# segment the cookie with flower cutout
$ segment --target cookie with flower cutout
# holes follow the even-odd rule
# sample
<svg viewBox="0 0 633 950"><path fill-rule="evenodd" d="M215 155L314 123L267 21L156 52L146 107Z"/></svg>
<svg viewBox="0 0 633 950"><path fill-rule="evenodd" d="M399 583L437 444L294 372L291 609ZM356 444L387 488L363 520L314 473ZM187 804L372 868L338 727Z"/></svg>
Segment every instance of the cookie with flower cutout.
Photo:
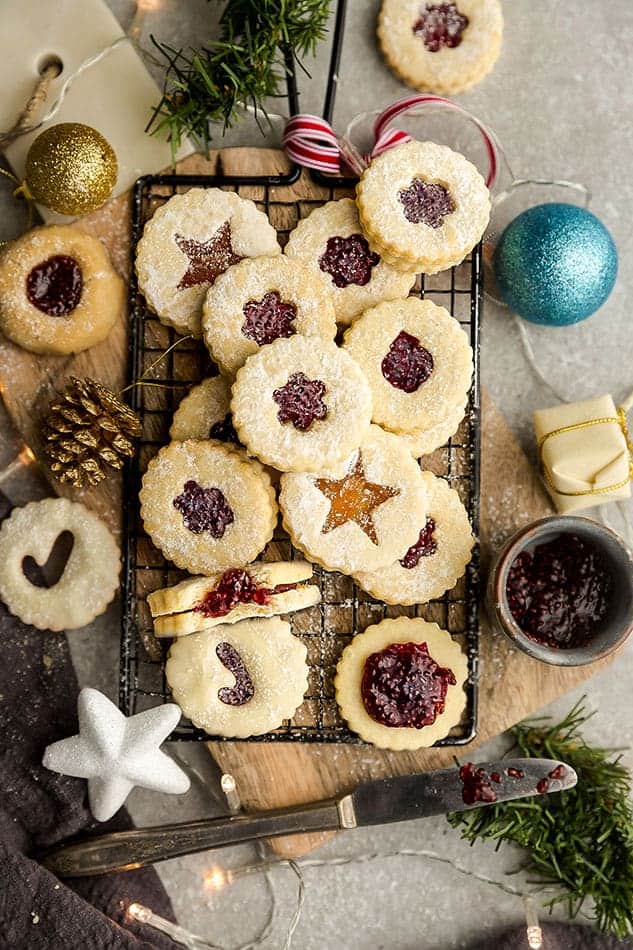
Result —
<svg viewBox="0 0 633 950"><path fill-rule="evenodd" d="M453 2L438 2L419 0L383 0L378 20L377 34L380 48L389 67L405 82L416 89L450 96L464 91L480 81L493 69L501 50L503 27L503 18L500 0L457 0Z"/></svg>
<svg viewBox="0 0 633 950"><path fill-rule="evenodd" d="M330 570L351 574L363 570L376 570L393 563L402 550L415 542L419 533L419 521L426 509L426 492L418 464L396 436L372 425L360 446L349 455L343 467L314 473L287 473L282 476L279 502L283 515L283 523L294 545L311 560Z"/></svg>
<svg viewBox="0 0 633 950"><path fill-rule="evenodd" d="M471 558L474 540L467 512L456 491L444 480L429 472L422 472L427 498L425 515L418 519L419 536L411 546L401 550L401 556L390 565L378 571L356 573L354 580L373 597L390 604L414 605L437 598L453 587L463 574Z"/></svg>
<svg viewBox="0 0 633 950"><path fill-rule="evenodd" d="M181 401L174 414L169 433L171 439L178 442L190 439L201 440L213 439L240 448L240 443L234 428L230 409L231 381L225 377L218 376L204 380L193 387Z"/></svg>
<svg viewBox="0 0 633 950"><path fill-rule="evenodd" d="M467 337L458 322L443 308L430 301L409 296L406 300L383 303L365 313L346 331L343 346L363 370L372 391L373 421L394 432L414 434L437 427L450 417L454 419L457 412L465 403L473 372L473 354Z"/></svg>
<svg viewBox="0 0 633 950"><path fill-rule="evenodd" d="M342 716L352 730L364 740L381 748L396 750L412 750L429 747L446 736L460 721L466 705L465 684L468 676L467 659L460 646L447 631L420 618L399 617L385 620L356 635L343 652L338 664L334 683L337 702Z"/></svg>
<svg viewBox="0 0 633 950"><path fill-rule="evenodd" d="M144 529L166 558L177 566L195 574L212 575L229 567L242 566L254 560L271 539L277 518L277 506L270 478L258 462L246 459L243 453L214 441L188 441L174 442L162 448L151 461L143 478L140 499Z"/></svg>
<svg viewBox="0 0 633 950"><path fill-rule="evenodd" d="M165 672L174 700L194 725L212 735L240 738L267 733L281 726L284 721L291 718L301 704L308 685L307 649L305 645L292 635L289 623L277 617L243 620L234 624L224 624L176 640L170 649Z"/></svg>
<svg viewBox="0 0 633 950"><path fill-rule="evenodd" d="M332 340L337 332L332 296L306 268L299 263L279 255L245 260L227 270L208 291L203 309L203 329L205 344L223 374L234 375L250 356L275 340L289 338L295 334Z"/></svg>
<svg viewBox="0 0 633 950"><path fill-rule="evenodd" d="M395 268L432 274L459 264L479 241L484 233L490 217L490 196L484 180L474 165L458 153L445 146L430 142L411 141L397 146L374 158L361 177L356 190L356 199L361 225L372 249Z"/></svg>
<svg viewBox="0 0 633 950"><path fill-rule="evenodd" d="M226 269L246 258L280 254L280 249L275 230L264 213L252 202L234 193L214 188L193 188L184 194L177 194L156 210L146 225L137 249L136 266L138 285L149 307L165 325L174 327L178 332L201 336L202 307L207 290Z"/></svg>
<svg viewBox="0 0 633 950"><path fill-rule="evenodd" d="M317 471L340 464L360 444L369 427L372 412L371 393L363 372L353 359L333 342L297 335L286 339L277 340L250 357L238 372L232 390L231 409L235 427L241 442L262 461L282 471Z"/></svg>
<svg viewBox="0 0 633 950"><path fill-rule="evenodd" d="M112 266L106 249L98 239L74 226L52 225L35 228L5 246L0 257L0 330L15 343L31 352L63 355L81 352L104 340L125 310L125 285Z"/></svg>
<svg viewBox="0 0 633 950"><path fill-rule="evenodd" d="M156 591L147 596L147 602L154 621L154 632L157 637L179 637L222 624L228 624L255 617L265 617L296 612L317 604L321 599L318 585L308 583L313 577L313 567L308 562L297 560L282 562L255 562L244 568L230 568L222 573L207 577L189 578L173 586Z"/></svg>
<svg viewBox="0 0 633 950"><path fill-rule="evenodd" d="M120 553L112 534L100 518L82 504L59 498L47 498L13 510L0 527L0 596L10 612L23 621L42 630L62 631L83 627L105 611L117 592L120 569ZM25 574L25 562L32 559L41 567L46 566L58 542L66 532L72 535L72 546L60 576L51 587L35 585Z"/></svg>
<svg viewBox="0 0 633 950"><path fill-rule="evenodd" d="M302 219L291 233L284 252L287 256L299 262L313 274L326 292L332 295L338 323L348 325L360 312L381 301L406 297L416 278L415 272L404 272L390 265L377 253L371 250L362 230L355 202L350 197L329 202L311 212L308 217Z"/></svg>

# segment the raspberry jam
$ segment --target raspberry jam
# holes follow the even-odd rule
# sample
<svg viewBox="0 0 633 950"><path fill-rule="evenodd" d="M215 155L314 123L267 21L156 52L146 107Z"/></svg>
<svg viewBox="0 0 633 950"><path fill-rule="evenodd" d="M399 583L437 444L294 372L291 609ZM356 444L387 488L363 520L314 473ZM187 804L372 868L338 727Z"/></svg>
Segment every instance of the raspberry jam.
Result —
<svg viewBox="0 0 633 950"><path fill-rule="evenodd" d="M67 255L55 255L33 267L26 279L26 293L28 301L39 310L49 316L65 316L72 312L80 302L83 286L82 268L75 259Z"/></svg>
<svg viewBox="0 0 633 950"><path fill-rule="evenodd" d="M382 375L392 386L409 394L415 392L430 376L433 371L434 363L431 353L421 345L419 339L405 331L401 331L391 344L388 352L381 362Z"/></svg>
<svg viewBox="0 0 633 950"><path fill-rule="evenodd" d="M208 488L203 488L195 480L189 480L184 484L182 493L173 500L173 505L182 515L185 527L196 535L207 531L216 539L222 538L227 527L234 522L234 514L222 491L216 487Z"/></svg>
<svg viewBox="0 0 633 950"><path fill-rule="evenodd" d="M285 385L273 392L273 399L280 406L277 416L280 423L291 422L296 429L302 431L308 430L315 420L323 420L327 415L327 408L322 398L327 390L324 383L317 379L311 380L302 372L292 373Z"/></svg>
<svg viewBox="0 0 633 950"><path fill-rule="evenodd" d="M548 777L553 780L561 780L565 777L566 773L566 765L560 764L548 773Z"/></svg>
<svg viewBox="0 0 633 950"><path fill-rule="evenodd" d="M366 238L361 233L355 233L347 237L333 236L327 240L325 253L319 258L319 266L322 271L329 274L335 286L339 288L344 288L351 284L363 286L370 282L372 269L380 263L380 257L377 253L371 252Z"/></svg>
<svg viewBox="0 0 633 950"><path fill-rule="evenodd" d="M614 586L613 577L603 556L595 547L575 534L562 534L546 542L536 545L532 551L524 550L516 557L509 570L506 588L509 609L515 621L524 633L533 640L553 648L566 649L581 647L588 643L607 614Z"/></svg>
<svg viewBox="0 0 633 950"><path fill-rule="evenodd" d="M460 13L455 2L444 2L437 4L427 4L421 11L420 16L412 28L413 34L423 39L425 48L431 52L438 52L442 47L454 48L462 44L463 32L469 24L468 18Z"/></svg>
<svg viewBox="0 0 633 950"><path fill-rule="evenodd" d="M469 762L460 768L459 773L459 777L463 785L462 794L462 798L465 804L469 805L473 805L478 802L493 803L497 801L497 795L490 783L490 779L497 781L501 780L497 773L492 774L498 777L494 779L482 768L475 768L473 764Z"/></svg>
<svg viewBox="0 0 633 950"><path fill-rule="evenodd" d="M296 332L292 322L296 317L296 307L293 303L282 302L281 297L278 291L272 291L264 294L262 300L249 300L242 308L245 317L245 321L241 328L242 335L260 345L268 344L279 338L288 338Z"/></svg>
<svg viewBox="0 0 633 950"><path fill-rule="evenodd" d="M213 284L218 276L230 266L244 259L235 253L232 246L230 224L226 220L210 239L202 242L176 234L174 239L178 247L187 258L188 266L177 287L180 290L201 284Z"/></svg>
<svg viewBox="0 0 633 950"><path fill-rule="evenodd" d="M433 723L444 710L448 686L456 683L455 677L450 669L441 668L429 655L426 643L393 643L382 651L370 655L365 663L361 685L362 698L367 713L377 722L388 727L406 727L419 729Z"/></svg>
<svg viewBox="0 0 633 950"><path fill-rule="evenodd" d="M438 183L429 183L415 177L407 188L401 189L398 193L398 197L402 205L405 218L412 223L422 223L434 229L441 227L444 218L455 210L454 203L448 190Z"/></svg>
<svg viewBox="0 0 633 950"><path fill-rule="evenodd" d="M239 653L231 644L224 641L217 645L216 654L222 665L232 673L236 681L234 687L223 687L218 690L218 697L223 704L234 706L242 706L251 700L255 692L253 682Z"/></svg>
<svg viewBox="0 0 633 950"><path fill-rule="evenodd" d="M414 569L422 558L430 556L436 552L437 548L437 543L433 537L433 533L435 529L435 523L433 519L427 517L425 525L420 532L418 540L410 547L403 558L399 562L404 569Z"/></svg>
<svg viewBox="0 0 633 950"><path fill-rule="evenodd" d="M240 442L232 421L232 414L228 411L224 418L211 426L209 432L209 438L215 439L224 443L230 443L240 446Z"/></svg>
<svg viewBox="0 0 633 950"><path fill-rule="evenodd" d="M538 794L546 794L549 790L550 785L548 777L542 777L538 782L536 786L536 790Z"/></svg>
<svg viewBox="0 0 633 950"><path fill-rule="evenodd" d="M524 778L524 771L515 767L509 767L506 771L506 775L511 778L518 780Z"/></svg>

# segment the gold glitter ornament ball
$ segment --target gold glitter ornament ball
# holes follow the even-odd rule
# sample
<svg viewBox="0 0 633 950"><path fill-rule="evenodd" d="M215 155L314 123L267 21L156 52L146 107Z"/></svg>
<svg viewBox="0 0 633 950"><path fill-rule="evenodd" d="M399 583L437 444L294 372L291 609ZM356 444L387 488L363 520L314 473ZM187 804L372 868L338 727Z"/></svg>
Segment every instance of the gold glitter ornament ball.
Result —
<svg viewBox="0 0 633 950"><path fill-rule="evenodd" d="M97 209L107 201L117 180L118 166L115 152L105 138L96 129L81 123L61 123L45 130L33 142L27 155L24 187L24 193L30 198L52 210L65 215L80 215Z"/></svg>

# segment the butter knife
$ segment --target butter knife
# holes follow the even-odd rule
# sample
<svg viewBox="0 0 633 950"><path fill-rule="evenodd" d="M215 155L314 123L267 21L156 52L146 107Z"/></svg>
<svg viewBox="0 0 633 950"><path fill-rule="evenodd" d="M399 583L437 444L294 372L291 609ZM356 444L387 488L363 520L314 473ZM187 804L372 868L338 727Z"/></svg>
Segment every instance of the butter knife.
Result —
<svg viewBox="0 0 633 950"><path fill-rule="evenodd" d="M519 758L403 776L365 782L350 793L336 798L252 814L242 814L169 825L129 830L76 840L55 847L40 857L44 867L61 877L89 876L112 871L132 870L170 858L256 840L295 834L341 830L428 817L571 788L577 783L577 775L571 767L552 760Z"/></svg>

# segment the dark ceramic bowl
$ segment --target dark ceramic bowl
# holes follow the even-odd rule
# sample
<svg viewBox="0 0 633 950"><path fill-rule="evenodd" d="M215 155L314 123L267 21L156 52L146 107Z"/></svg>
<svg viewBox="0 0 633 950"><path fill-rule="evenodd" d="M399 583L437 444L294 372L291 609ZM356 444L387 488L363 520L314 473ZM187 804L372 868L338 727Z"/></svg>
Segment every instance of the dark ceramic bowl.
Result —
<svg viewBox="0 0 633 950"><path fill-rule="evenodd" d="M516 646L535 659L557 666L577 666L589 664L609 654L624 642L633 630L633 553L619 536L598 522L577 516L553 516L538 521L522 529L509 540L493 564L487 585L486 602L489 615L496 629L504 633ZM582 647L554 648L533 640L523 632L514 619L509 608L506 591L509 570L518 555L527 548L548 541L565 533L576 534L600 551L609 567L614 580L614 591L607 615L590 641Z"/></svg>

